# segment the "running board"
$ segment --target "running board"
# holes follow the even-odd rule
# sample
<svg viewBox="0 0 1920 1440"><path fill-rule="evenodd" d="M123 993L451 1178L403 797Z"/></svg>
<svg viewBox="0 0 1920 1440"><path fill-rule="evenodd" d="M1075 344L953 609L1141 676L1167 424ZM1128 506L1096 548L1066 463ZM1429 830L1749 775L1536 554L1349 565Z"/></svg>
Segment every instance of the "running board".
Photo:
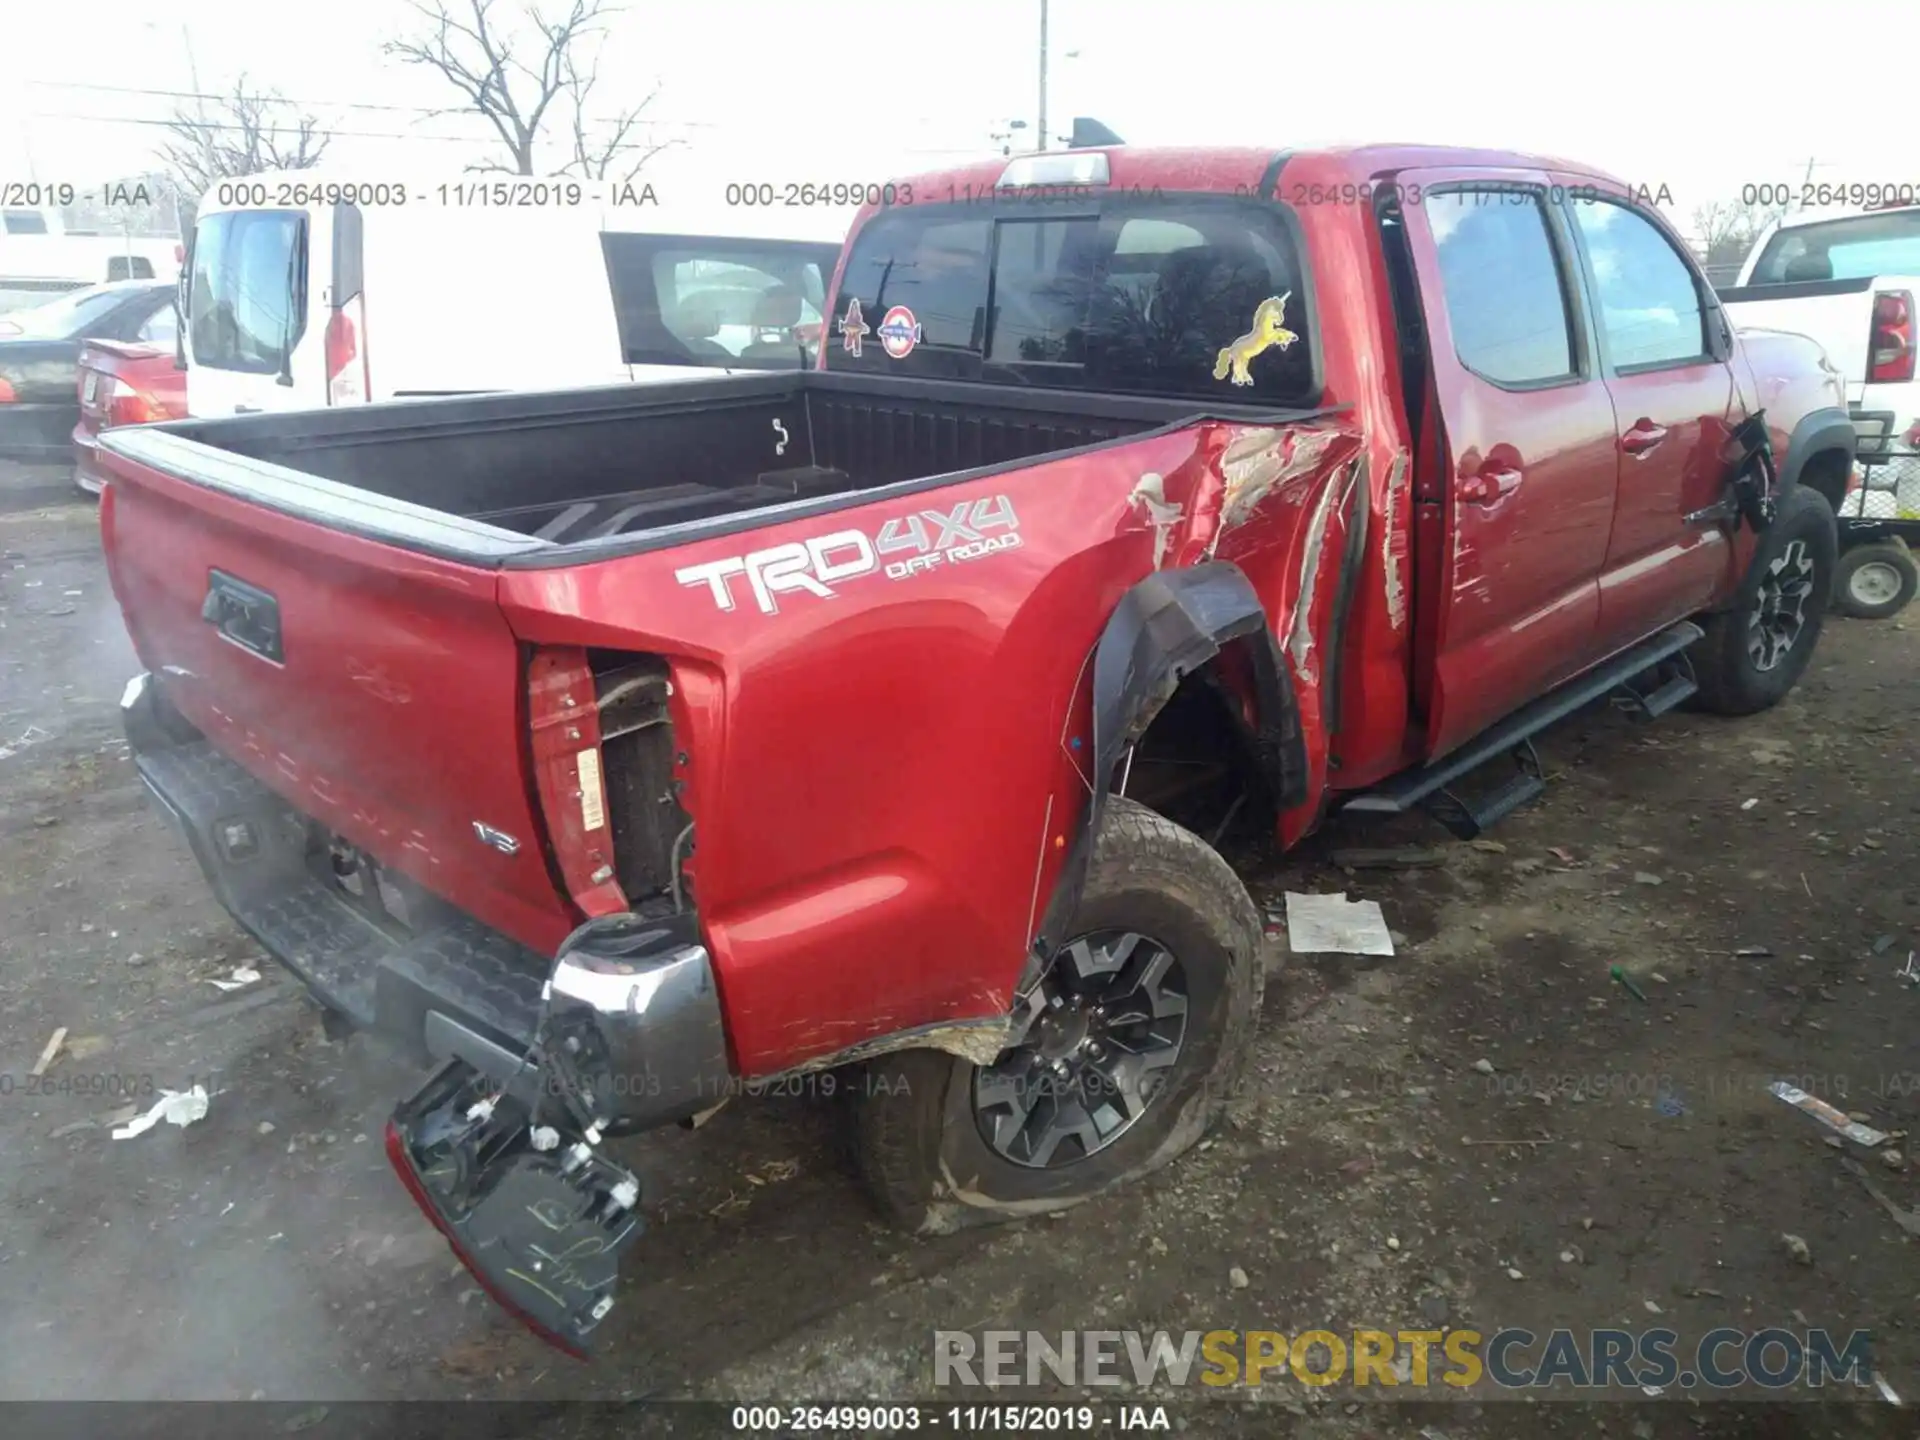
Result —
<svg viewBox="0 0 1920 1440"><path fill-rule="evenodd" d="M1678 657L1705 633L1693 622L1683 622L1617 655L1520 708L1458 750L1430 764L1402 772L1380 787L1352 798L1341 808L1347 812L1382 815L1402 814L1421 804L1452 832L1468 839L1542 792L1545 784L1531 742L1534 735L1585 705L1623 687L1630 680ZM1472 802L1450 791L1451 784L1503 755L1512 756L1520 772L1490 794ZM1671 709L1695 690L1689 666L1643 697L1632 690L1634 706L1651 716Z"/></svg>

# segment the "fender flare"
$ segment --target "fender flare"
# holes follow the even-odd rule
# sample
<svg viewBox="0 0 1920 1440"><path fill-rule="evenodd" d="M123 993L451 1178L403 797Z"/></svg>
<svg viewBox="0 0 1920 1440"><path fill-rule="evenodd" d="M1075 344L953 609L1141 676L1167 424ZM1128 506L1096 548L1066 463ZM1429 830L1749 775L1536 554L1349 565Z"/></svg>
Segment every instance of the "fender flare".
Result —
<svg viewBox="0 0 1920 1440"><path fill-rule="evenodd" d="M1292 683L1260 599L1244 572L1231 562L1214 560L1179 570L1153 573L1134 585L1120 600L1098 640L1093 657L1091 794L1036 936L1023 988L1035 966L1055 949L1079 900L1114 769L1127 747L1138 740L1185 678L1237 640L1249 640L1258 704L1253 757L1281 807L1298 803L1305 793L1308 767Z"/></svg>
<svg viewBox="0 0 1920 1440"><path fill-rule="evenodd" d="M1852 421L1846 411L1834 406L1824 406L1809 412L1796 423L1791 433L1786 453L1779 467L1781 491L1799 484L1802 471L1814 455L1830 450L1842 450L1850 459L1855 455L1857 437Z"/></svg>

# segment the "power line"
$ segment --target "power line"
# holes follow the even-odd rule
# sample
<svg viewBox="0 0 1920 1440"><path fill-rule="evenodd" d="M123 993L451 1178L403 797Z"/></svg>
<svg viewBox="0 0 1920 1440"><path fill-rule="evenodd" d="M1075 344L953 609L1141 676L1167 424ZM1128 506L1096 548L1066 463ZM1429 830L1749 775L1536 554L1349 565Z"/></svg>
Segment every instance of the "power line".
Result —
<svg viewBox="0 0 1920 1440"><path fill-rule="evenodd" d="M436 142L471 146L495 144L497 136L486 134L464 137L420 133L343 130L317 124L309 129L284 126L248 126L215 122L202 123L195 119L175 120L35 111L28 114L28 120L59 120L112 125L139 125L177 130L181 126L195 130L299 136L304 133L315 139L334 137ZM986 153L980 146L963 147L899 147L894 153L909 155L978 156ZM476 111L440 112L446 117L463 116L481 118ZM698 122L709 128L721 128L717 122Z"/></svg>
<svg viewBox="0 0 1920 1440"><path fill-rule="evenodd" d="M259 98L269 103L438 117L476 112L440 107L397 105L344 100L289 97L263 91ZM61 90L77 90L176 99L228 101L233 95L207 91L125 86L83 82L29 80L23 83L29 86ZM725 122L641 118L635 123L690 128L716 129L727 128ZM922 116L890 116L890 123L944 123L946 117ZM614 123L610 118L589 123Z"/></svg>

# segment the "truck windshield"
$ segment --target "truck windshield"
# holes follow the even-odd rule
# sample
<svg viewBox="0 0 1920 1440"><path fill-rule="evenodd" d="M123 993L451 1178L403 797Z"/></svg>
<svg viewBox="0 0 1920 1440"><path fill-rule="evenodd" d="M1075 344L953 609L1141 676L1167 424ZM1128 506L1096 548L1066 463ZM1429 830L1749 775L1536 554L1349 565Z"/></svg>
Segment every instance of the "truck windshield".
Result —
<svg viewBox="0 0 1920 1440"><path fill-rule="evenodd" d="M1292 406L1315 403L1312 326L1301 258L1281 212L1271 205L1218 196L1114 196L1085 206L930 205L884 211L864 225L853 244L827 333L827 368Z"/></svg>
<svg viewBox="0 0 1920 1440"><path fill-rule="evenodd" d="M200 220L195 229L189 303L190 363L207 368L254 373L277 373L285 346L297 340L305 322L298 305L305 288L298 267L303 214L292 211L247 210L218 213Z"/></svg>
<svg viewBox="0 0 1920 1440"><path fill-rule="evenodd" d="M1920 208L1865 215L1778 231L1766 246L1747 283L1756 285L1866 278L1890 274L1920 275Z"/></svg>

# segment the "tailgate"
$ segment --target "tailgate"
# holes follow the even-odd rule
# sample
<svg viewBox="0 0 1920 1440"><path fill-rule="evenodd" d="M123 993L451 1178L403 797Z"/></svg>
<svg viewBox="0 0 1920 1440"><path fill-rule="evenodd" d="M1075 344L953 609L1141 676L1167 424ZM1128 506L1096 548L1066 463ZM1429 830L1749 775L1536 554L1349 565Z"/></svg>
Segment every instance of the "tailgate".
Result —
<svg viewBox="0 0 1920 1440"><path fill-rule="evenodd" d="M1872 289L1860 289L1848 293L1766 298L1767 287L1748 287L1738 291L1723 292L1722 297L1729 319L1737 327L1774 329L1805 335L1818 342L1849 385L1857 386L1865 382L1873 302Z"/></svg>
<svg viewBox="0 0 1920 1440"><path fill-rule="evenodd" d="M523 943L550 954L574 921L547 871L527 773L522 654L496 603L496 574L491 569L400 549L128 459L153 431L109 432L101 459L114 481L101 519L111 578L138 652L175 707L216 745L293 805L352 844Z"/></svg>

